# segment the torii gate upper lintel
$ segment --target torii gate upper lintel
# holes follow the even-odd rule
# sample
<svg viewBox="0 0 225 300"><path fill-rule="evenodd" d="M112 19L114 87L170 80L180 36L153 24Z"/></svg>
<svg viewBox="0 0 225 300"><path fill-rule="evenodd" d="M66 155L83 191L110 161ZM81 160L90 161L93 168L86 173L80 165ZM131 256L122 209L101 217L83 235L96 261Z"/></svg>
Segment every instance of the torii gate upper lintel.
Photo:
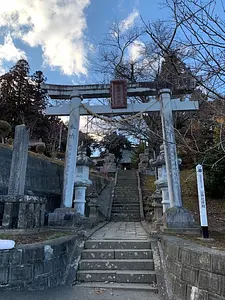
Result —
<svg viewBox="0 0 225 300"><path fill-rule="evenodd" d="M158 96L160 101L153 101L151 100L147 103L128 104L126 108L113 109L108 105L101 105L89 106L85 104L93 112L100 115L128 114L140 112L160 111L162 123L167 173L168 187L170 202L170 206L174 206L178 207L182 206L179 171L173 123L172 112L178 110L182 111L198 109L198 101L181 101L178 99L171 99L171 93L170 89L163 89L159 90L155 83L146 82L144 83L137 83L127 84L127 96ZM79 86L65 85L43 84L42 88L48 91L48 95L53 99L63 99L61 100L71 99L70 104L66 103L59 107L47 107L46 112L47 115L56 115L60 116L70 115L67 142L66 159L64 173L63 202L63 207L72 207L74 184L78 143L80 115L90 115L89 110L82 106L82 99L101 98L110 98L110 85L85 85ZM185 90L185 94L192 92ZM182 94L182 90L175 94Z"/></svg>

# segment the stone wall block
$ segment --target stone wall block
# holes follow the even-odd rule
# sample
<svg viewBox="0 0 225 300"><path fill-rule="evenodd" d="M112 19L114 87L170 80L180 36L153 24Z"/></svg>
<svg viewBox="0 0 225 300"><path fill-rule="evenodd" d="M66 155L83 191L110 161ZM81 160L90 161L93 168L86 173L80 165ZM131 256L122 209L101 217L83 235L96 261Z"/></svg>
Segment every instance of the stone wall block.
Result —
<svg viewBox="0 0 225 300"><path fill-rule="evenodd" d="M59 272L53 275L48 277L48 287L51 288L62 284L62 274L63 273Z"/></svg>
<svg viewBox="0 0 225 300"><path fill-rule="evenodd" d="M2 227L5 228L11 228L12 226L12 213L13 203L5 203L4 208L4 213L2 223Z"/></svg>
<svg viewBox="0 0 225 300"><path fill-rule="evenodd" d="M52 260L45 260L43 264L44 264L44 274L50 274L52 272L53 266L54 261Z"/></svg>
<svg viewBox="0 0 225 300"><path fill-rule="evenodd" d="M181 250L180 248L179 256L179 260L183 263L189 265L190 265L191 259L191 257L190 250L187 250L182 248Z"/></svg>
<svg viewBox="0 0 225 300"><path fill-rule="evenodd" d="M38 290L36 291L45 290L48 288L48 277L46 276L40 276L36 278L35 278L32 283L28 284L26 284L24 289L28 291L33 291Z"/></svg>
<svg viewBox="0 0 225 300"><path fill-rule="evenodd" d="M211 271L211 255L209 253L203 252L202 253L197 251L191 251L191 265L196 268L203 270Z"/></svg>
<svg viewBox="0 0 225 300"><path fill-rule="evenodd" d="M9 269L7 268L1 268L0 266L0 285L4 285L8 283Z"/></svg>
<svg viewBox="0 0 225 300"><path fill-rule="evenodd" d="M21 249L22 251L22 262L20 263L24 264L31 263L35 260L35 253L34 248L30 247L29 248L25 248Z"/></svg>
<svg viewBox="0 0 225 300"><path fill-rule="evenodd" d="M10 250L0 250L0 266L7 266L10 262Z"/></svg>
<svg viewBox="0 0 225 300"><path fill-rule="evenodd" d="M224 300L224 297L221 297L217 295L213 294L209 294L208 296L208 300Z"/></svg>
<svg viewBox="0 0 225 300"><path fill-rule="evenodd" d="M193 285L197 285L198 284L198 280L199 270L191 267L187 265L184 265L182 266L181 279L184 281Z"/></svg>
<svg viewBox="0 0 225 300"><path fill-rule="evenodd" d="M9 282L10 283L14 283L18 281L22 281L24 282L30 280L32 280L33 272L33 266L31 265L19 265L21 266L16 266L10 267Z"/></svg>
<svg viewBox="0 0 225 300"><path fill-rule="evenodd" d="M34 278L38 278L42 275L44 274L44 262L35 262L34 267Z"/></svg>
<svg viewBox="0 0 225 300"><path fill-rule="evenodd" d="M34 250L34 254L33 256L35 261L43 261L44 259L44 248L40 246L38 248L37 246Z"/></svg>
<svg viewBox="0 0 225 300"><path fill-rule="evenodd" d="M222 276L208 272L200 270L199 273L199 288L210 292L214 292L219 295L222 293Z"/></svg>
<svg viewBox="0 0 225 300"><path fill-rule="evenodd" d="M177 261L179 260L179 250L180 250L179 246L175 244L176 245L169 244L166 246L166 250L167 254L171 256Z"/></svg>
<svg viewBox="0 0 225 300"><path fill-rule="evenodd" d="M14 250L10 250L10 254L9 256L10 262L9 260L10 265L18 265L23 264L23 253L22 249L12 249Z"/></svg>
<svg viewBox="0 0 225 300"><path fill-rule="evenodd" d="M223 255L218 255L214 254L216 255L211 255L211 269L212 273L221 274L221 275L225 275L225 256Z"/></svg>
<svg viewBox="0 0 225 300"><path fill-rule="evenodd" d="M208 300L208 293L205 291L196 287L197 286L189 285L187 287L187 291L186 300L193 300L191 299L196 300L194 299L201 300Z"/></svg>
<svg viewBox="0 0 225 300"><path fill-rule="evenodd" d="M172 259L169 256L166 261L167 261L167 267L169 271L179 278L181 278L182 266L182 265L176 262Z"/></svg>
<svg viewBox="0 0 225 300"><path fill-rule="evenodd" d="M183 282L177 278L176 278L174 282L173 293L174 291L174 296L178 299L185 299L186 297L187 289L187 285Z"/></svg>

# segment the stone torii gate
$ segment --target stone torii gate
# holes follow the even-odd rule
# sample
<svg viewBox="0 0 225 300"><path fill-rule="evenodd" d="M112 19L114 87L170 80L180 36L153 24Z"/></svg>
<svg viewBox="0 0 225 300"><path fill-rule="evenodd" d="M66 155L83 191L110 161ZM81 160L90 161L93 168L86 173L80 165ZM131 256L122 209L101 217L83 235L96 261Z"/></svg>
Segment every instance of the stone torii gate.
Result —
<svg viewBox="0 0 225 300"><path fill-rule="evenodd" d="M92 112L99 115L110 115L129 114L141 112L145 112L160 111L162 124L165 153L165 157L167 170L169 195L170 201L170 207L182 207L181 193L179 171L174 131L173 122L172 111L179 111L194 110L198 109L198 101L180 101L180 99L171 99L171 93L170 89L163 89L159 90L154 83L148 82L141 83L127 84L127 96L158 96L158 100L151 100L146 103L137 103L129 104L124 108L113 108L109 105L96 105L92 106L85 103L85 107L82 103L82 99L101 98L110 98L111 94L111 86L106 84L102 85L65 85L45 84L41 87L47 91L50 98L53 99L70 100L70 103L64 103L60 106L47 107L46 111L46 115L69 116L68 136L67 143L66 158L64 174L63 199L63 207L72 207L74 184L76 165L78 142L80 116L88 115Z"/></svg>

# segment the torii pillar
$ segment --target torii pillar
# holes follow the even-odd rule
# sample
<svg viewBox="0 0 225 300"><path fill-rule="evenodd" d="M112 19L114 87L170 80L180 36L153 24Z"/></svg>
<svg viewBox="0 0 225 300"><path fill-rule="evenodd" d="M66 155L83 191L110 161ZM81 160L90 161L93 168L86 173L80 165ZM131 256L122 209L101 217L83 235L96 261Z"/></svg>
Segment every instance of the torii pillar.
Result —
<svg viewBox="0 0 225 300"><path fill-rule="evenodd" d="M168 230L192 230L196 231L194 218L188 210L183 207L182 201L180 179L178 161L175 138L175 134L174 130L172 110L171 103L171 93L170 89L162 89L159 93L159 98L161 107L160 111L161 115L162 128L163 134L163 141L165 153L165 158L167 173L168 188L170 204L170 208L165 211L164 216L164 224Z"/></svg>
<svg viewBox="0 0 225 300"><path fill-rule="evenodd" d="M77 153L78 147L79 130L80 120L80 112L81 98L77 90L73 90L72 94L71 92L70 110L67 141L66 154L64 173L63 196L62 207L72 208L73 198L74 184L76 168Z"/></svg>

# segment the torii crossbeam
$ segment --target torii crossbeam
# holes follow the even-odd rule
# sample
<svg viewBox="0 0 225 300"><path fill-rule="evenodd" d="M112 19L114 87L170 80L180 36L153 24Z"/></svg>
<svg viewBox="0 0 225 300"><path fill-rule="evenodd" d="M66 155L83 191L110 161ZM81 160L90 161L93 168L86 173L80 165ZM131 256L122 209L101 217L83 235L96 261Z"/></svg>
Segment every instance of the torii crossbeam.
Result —
<svg viewBox="0 0 225 300"><path fill-rule="evenodd" d="M174 132L172 111L179 111L194 110L198 109L198 101L181 101L178 99L171 99L171 92L168 88L159 90L155 83L146 82L142 83L128 84L127 89L127 96L158 96L158 100L151 100L147 103L142 103L128 104L126 108L112 109L110 105L96 105L92 106L85 103L85 107L81 104L83 99L106 98L110 98L110 85L65 85L43 84L42 88L46 90L51 99L71 100L69 104L65 103L60 106L47 107L46 112L47 115L70 116L69 121L66 157L64 176L63 199L63 206L68 207L72 207L77 151L78 146L79 124L81 115L90 115L90 111L99 115L110 115L129 114L141 112L145 112L160 111L161 115L165 152L166 163L168 178L168 185L170 201L170 206L182 206L179 172ZM180 90L174 93L174 95L188 94L193 91L192 87L189 91Z"/></svg>

